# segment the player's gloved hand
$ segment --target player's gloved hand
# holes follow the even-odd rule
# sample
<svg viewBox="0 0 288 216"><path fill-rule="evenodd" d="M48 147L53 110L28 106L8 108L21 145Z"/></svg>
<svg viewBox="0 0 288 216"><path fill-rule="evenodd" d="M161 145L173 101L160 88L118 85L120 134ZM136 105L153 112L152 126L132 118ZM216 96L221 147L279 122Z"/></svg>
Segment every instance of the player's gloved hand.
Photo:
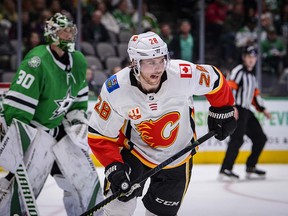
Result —
<svg viewBox="0 0 288 216"><path fill-rule="evenodd" d="M131 184L129 176L130 172L130 168L128 164L124 164L120 162L116 162L109 164L105 169L105 175L107 179L110 183L110 188L112 191L112 193L114 193L120 190L121 190L121 192L125 193L129 192L131 188ZM135 196L133 192L131 195L127 196L122 196L118 198L121 201L126 202L133 198Z"/></svg>
<svg viewBox="0 0 288 216"><path fill-rule="evenodd" d="M66 114L66 118L64 119L63 119L62 123L67 134L74 143L78 146L86 151L88 151L89 147L87 142L88 124L88 120L86 119L86 115L84 111L82 110L73 110Z"/></svg>
<svg viewBox="0 0 288 216"><path fill-rule="evenodd" d="M215 131L217 135L214 137L219 140L223 140L234 132L237 126L237 122L234 116L234 109L232 106L218 107L212 107L212 105L209 109L208 118L208 125L209 131Z"/></svg>

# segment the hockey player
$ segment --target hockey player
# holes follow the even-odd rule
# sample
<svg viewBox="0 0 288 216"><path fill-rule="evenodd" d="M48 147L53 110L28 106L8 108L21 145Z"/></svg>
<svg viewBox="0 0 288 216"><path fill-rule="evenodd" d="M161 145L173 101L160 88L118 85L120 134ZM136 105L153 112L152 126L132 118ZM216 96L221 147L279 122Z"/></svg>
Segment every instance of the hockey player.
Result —
<svg viewBox="0 0 288 216"><path fill-rule="evenodd" d="M33 176L29 175L34 170L28 170L28 175L36 197L38 196L50 171L59 187L64 190L64 197L63 199L67 215L79 215L103 199L103 197L96 171L87 152L89 147L87 143L87 121L85 113L88 105L88 89L86 81L86 72L87 64L85 58L82 53L74 50L77 27L65 16L59 13L57 13L46 21L44 37L46 37L48 44L38 46L33 49L26 55L19 68L8 92L4 100L4 114L7 125L11 124L14 118L37 129L45 131L53 137L57 143L50 149L55 156L55 161L43 161L43 158L38 161L31 160L35 169L42 172L41 165L47 163L51 163L50 170L42 174L46 176L39 184L40 174ZM16 213L24 216L23 209L19 212L15 212L15 206L19 206L18 192L13 190L13 198L8 205L2 205L0 200L0 212L8 215ZM13 175L9 174L3 181L13 181ZM40 147L46 145L44 140ZM39 145L39 143L32 143L29 145ZM83 164L88 164L89 168ZM33 184L37 183L37 187Z"/></svg>
<svg viewBox="0 0 288 216"><path fill-rule="evenodd" d="M220 180L225 179L239 179L238 175L232 172L233 166L239 152L239 150L243 143L243 138L245 134L252 140L252 151L246 162L246 176L249 178L254 176L259 177L265 177L266 172L258 169L256 167L257 162L267 140L267 138L263 131L261 126L251 110L250 109L251 105L254 105L256 109L264 114L266 118L270 119L271 115L264 106L260 93L255 75L255 66L257 59L257 48L254 46L248 46L243 49L242 58L243 63L235 67L232 71L230 77L229 75L228 83L232 90L235 99L235 103L239 113L239 119L237 123L237 128L231 136L223 162L220 171Z"/></svg>
<svg viewBox="0 0 288 216"><path fill-rule="evenodd" d="M130 191L132 181L141 176L149 170L189 145L196 138L194 116L193 95L205 95L210 103L208 122L210 130L215 130L217 134L216 138L220 140L224 139L234 131L236 126L236 113L232 106L234 102L233 96L229 87L220 71L216 67L209 65L198 65L182 60L169 60L167 45L158 35L152 32L132 36L128 45L128 52L132 65L123 69L106 80L103 86L89 121L88 134L88 142L94 154L105 167L106 185L105 190L110 186L110 190L106 190L110 194L118 190L134 192L127 196L121 196L104 207L104 215L132 215L136 207L136 198L142 195L143 186L133 191ZM173 216L177 214L190 181L192 166L192 155L196 152L192 152L184 155L156 174L152 176L148 190L142 199L147 210L146 215L158 215Z"/></svg>

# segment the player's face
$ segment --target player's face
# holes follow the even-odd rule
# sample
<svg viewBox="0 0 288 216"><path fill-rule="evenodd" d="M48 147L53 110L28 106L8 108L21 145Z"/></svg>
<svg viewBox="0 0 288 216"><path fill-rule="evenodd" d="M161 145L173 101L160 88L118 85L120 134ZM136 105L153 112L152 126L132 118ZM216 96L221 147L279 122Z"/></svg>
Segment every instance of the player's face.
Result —
<svg viewBox="0 0 288 216"><path fill-rule="evenodd" d="M165 69L165 67L166 61L164 55L163 57L159 57L151 59L141 60L140 65L141 71L140 76L140 80L143 79L146 84L153 86L157 86L160 84L161 78L162 75Z"/></svg>
<svg viewBox="0 0 288 216"><path fill-rule="evenodd" d="M251 55L244 55L243 58L243 62L246 67L248 70L252 70L255 65L257 60L257 56Z"/></svg>
<svg viewBox="0 0 288 216"><path fill-rule="evenodd" d="M73 42L75 38L76 33L77 35L77 30L73 27L69 27L62 29L57 32L57 36L58 35L60 39L67 41L69 41Z"/></svg>

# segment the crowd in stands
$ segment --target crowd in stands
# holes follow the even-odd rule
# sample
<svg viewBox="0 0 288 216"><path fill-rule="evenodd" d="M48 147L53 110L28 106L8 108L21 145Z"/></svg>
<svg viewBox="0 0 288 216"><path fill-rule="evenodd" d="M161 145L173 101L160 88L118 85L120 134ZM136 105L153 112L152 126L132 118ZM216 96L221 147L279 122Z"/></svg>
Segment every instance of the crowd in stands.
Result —
<svg viewBox="0 0 288 216"><path fill-rule="evenodd" d="M80 49L86 57L88 62L87 79L91 88L91 95L97 96L99 88L107 77L129 64L127 52L127 43L132 34L151 30L159 34L168 45L170 52L171 58L178 58L197 63L199 47L199 0L186 0L178 1L174 0L162 1L143 0L141 26L138 25L139 16L137 8L137 0L82 0L81 37ZM206 56L205 63L217 65L226 75L239 63L241 56L241 48L247 45L258 43L258 23L257 0L205 0L205 40L206 44L205 49ZM17 68L16 58L17 48L17 23L20 18L22 22L23 47L19 47L24 55L39 44L45 42L43 37L44 21L54 13L61 12L75 20L77 11L77 0L62 1L58 0L23 0L23 10L22 17L17 16L17 0L0 0L0 65L1 81L10 81L11 76L4 76L8 73L15 73ZM264 78L263 85L266 90L267 95L278 95L270 88L273 81L286 84L286 94L288 90L288 60L287 56L288 32L288 0L262 0L262 8L260 41L262 53L262 74ZM174 8L177 4L180 8Z"/></svg>

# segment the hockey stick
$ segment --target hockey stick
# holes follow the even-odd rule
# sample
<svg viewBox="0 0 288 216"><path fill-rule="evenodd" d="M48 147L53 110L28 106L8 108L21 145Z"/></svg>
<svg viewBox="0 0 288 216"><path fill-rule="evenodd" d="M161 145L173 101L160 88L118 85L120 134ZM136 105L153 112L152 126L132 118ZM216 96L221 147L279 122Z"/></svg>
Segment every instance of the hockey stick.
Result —
<svg viewBox="0 0 288 216"><path fill-rule="evenodd" d="M20 163L15 173L16 174L14 174L10 172L8 174L5 178L9 181L11 181L14 177L16 178L16 182L18 186L18 189L21 195L22 200L26 211L26 215L29 216L35 216L39 215L39 211L37 207L36 202L32 188L30 183L28 179L28 175L23 161L22 163ZM15 211L15 208L14 210L11 211Z"/></svg>
<svg viewBox="0 0 288 216"><path fill-rule="evenodd" d="M19 188L19 190L21 194L26 211L26 214L29 216L39 215L39 212L37 208L36 202L32 188L30 183L28 179L28 175L24 163L21 163L16 171L15 175Z"/></svg>
<svg viewBox="0 0 288 216"><path fill-rule="evenodd" d="M157 173L165 167L186 153L193 150L194 149L199 145L212 137L217 134L213 131L209 131L209 132L194 142L190 145L183 149L166 160L154 168L145 173L144 175L138 178L134 181L132 182L132 190L134 189L133 188L137 188L139 184L146 180ZM122 193L120 190L110 196L87 211L80 215L81 216L93 216L93 213L100 209L115 199L122 195Z"/></svg>

